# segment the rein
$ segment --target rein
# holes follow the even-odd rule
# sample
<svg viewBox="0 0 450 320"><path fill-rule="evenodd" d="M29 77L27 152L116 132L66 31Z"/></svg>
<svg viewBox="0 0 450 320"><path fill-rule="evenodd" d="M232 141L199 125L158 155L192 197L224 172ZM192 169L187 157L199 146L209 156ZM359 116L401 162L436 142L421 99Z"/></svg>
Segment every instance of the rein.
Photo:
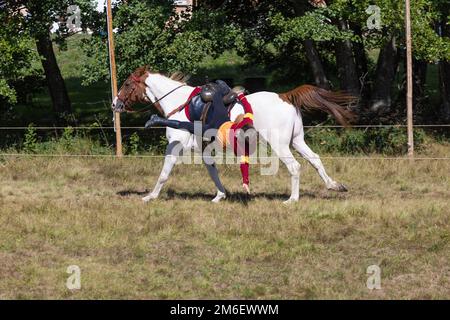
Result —
<svg viewBox="0 0 450 320"><path fill-rule="evenodd" d="M147 106L141 109L136 111L132 110L133 111L127 111L130 113L142 113L144 114L150 112L152 107L154 106L156 107L156 104L161 101L168 96L179 89L187 85L185 84L183 84L175 88L160 98L155 100L156 101L152 102ZM157 108L161 113L164 113L161 108ZM136 81L137 80L133 78L133 80L134 80Z"/></svg>

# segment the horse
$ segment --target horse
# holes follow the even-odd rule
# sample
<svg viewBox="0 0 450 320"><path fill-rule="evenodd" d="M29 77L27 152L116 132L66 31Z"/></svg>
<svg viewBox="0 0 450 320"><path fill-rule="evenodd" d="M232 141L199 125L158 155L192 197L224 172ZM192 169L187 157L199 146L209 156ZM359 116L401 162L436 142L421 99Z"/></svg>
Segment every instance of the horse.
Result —
<svg viewBox="0 0 450 320"><path fill-rule="evenodd" d="M328 190L347 192L347 187L343 184L332 179L327 173L319 156L311 150L304 140L304 130L301 113L301 108L312 111L317 110L326 112L333 116L337 122L344 126L348 126L355 116L350 107L355 101L355 97L341 92L333 92L310 85L303 85L285 93L259 92L245 96L253 108L254 126L260 137L270 145L272 150L288 169L291 177L291 195L284 203L286 204L299 201L300 175L300 165L291 152L290 145L315 168ZM163 115L179 121L189 121L184 111L177 107L185 104L194 88L188 85L181 79L167 76L163 74L152 70L145 66L137 69L126 79L112 103L112 109L116 112L133 112L132 106L136 103L148 103L154 106ZM202 147L191 133L182 130L167 128L166 133L168 144L165 155L164 165L154 188L147 196L141 199L145 202L158 198L162 188L167 181L174 166L184 150L194 150L201 153ZM211 200L216 203L226 198L226 192L220 180L216 165L210 161L204 161L208 172L217 189L216 196ZM230 117L233 122L244 111L240 105L236 105L230 112ZM269 134L275 130L277 134Z"/></svg>

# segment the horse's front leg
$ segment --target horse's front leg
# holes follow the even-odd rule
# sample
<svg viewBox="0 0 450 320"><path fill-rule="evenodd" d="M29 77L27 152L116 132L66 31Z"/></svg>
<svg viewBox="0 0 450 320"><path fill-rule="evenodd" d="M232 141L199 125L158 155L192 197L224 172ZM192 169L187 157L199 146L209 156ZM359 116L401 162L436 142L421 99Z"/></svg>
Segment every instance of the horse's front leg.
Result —
<svg viewBox="0 0 450 320"><path fill-rule="evenodd" d="M177 159L180 154L182 149L182 144L178 141L174 141L168 144L166 149L166 153L163 167L157 182L152 192L142 199L144 202L148 202L154 199L158 198L162 188L167 181L169 177L171 172L177 161Z"/></svg>

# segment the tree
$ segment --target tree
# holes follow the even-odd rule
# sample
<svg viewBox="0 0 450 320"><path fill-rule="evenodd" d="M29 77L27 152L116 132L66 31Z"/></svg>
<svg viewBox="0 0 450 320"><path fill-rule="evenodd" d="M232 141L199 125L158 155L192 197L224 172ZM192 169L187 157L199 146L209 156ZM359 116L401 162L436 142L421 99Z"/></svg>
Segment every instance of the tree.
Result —
<svg viewBox="0 0 450 320"><path fill-rule="evenodd" d="M71 34L63 22L53 37L50 33L53 24L67 20L68 16L67 10L70 5L77 4L87 11L92 9L89 0L77 0L73 1L65 0L43 0L39 1L23 0L5 0L2 3L6 15L13 16L16 27L21 32L28 35L34 39L36 47L41 59L43 69L55 112L60 113L69 113L72 111L70 101L64 81L57 63L53 48L53 43L55 42L64 47L64 39Z"/></svg>
<svg viewBox="0 0 450 320"><path fill-rule="evenodd" d="M353 42L349 39L344 39L336 42L335 46L336 54L336 63L338 67L338 74L340 82L340 88L358 98L360 95L361 88L358 75L358 70L355 59ZM338 19L337 23L342 31L349 31L348 21L342 19Z"/></svg>
<svg viewBox="0 0 450 320"><path fill-rule="evenodd" d="M446 54L444 51L443 56L438 65L439 67L439 77L441 100L440 112L442 117L445 122L450 121L450 43L450 4L446 1L438 1L437 4L440 13L437 24L439 36L443 39L447 46Z"/></svg>
<svg viewBox="0 0 450 320"><path fill-rule="evenodd" d="M154 0L122 0L114 8L119 75L122 79L137 66L149 64L155 69L166 71L181 70L194 73L202 59L208 55L216 57L226 50L234 50L251 65L258 65L272 73L272 80L291 86L295 83L310 81L321 87L328 88L331 79L338 78L341 89L361 97L359 112L369 121L380 121L378 116L386 115L390 117L402 115L404 101L402 88L404 77L405 46L404 1L388 0L336 0L320 1L323 5L315 9L308 1L256 0L203 0L189 19L181 19L173 14L172 1ZM427 96L426 79L428 64L440 62L440 82L443 101L441 110L448 110L449 74L448 0L414 0L413 5L413 38L415 65L416 106L423 103ZM86 81L89 82L108 77L104 14L91 29L95 30L94 36L86 44L85 50L94 59L85 67ZM380 27L370 28L367 23L373 13L365 11L374 4L380 8ZM435 27L439 22L443 32L440 36Z"/></svg>
<svg viewBox="0 0 450 320"><path fill-rule="evenodd" d="M367 110L381 114L396 112L394 104L402 106L404 102L403 95L404 91L400 91L400 100L395 97L395 89L396 79L402 81L404 77L398 77L399 66L404 62L405 24L404 2L391 0L363 1L335 0L329 8L329 15L340 18L345 17L350 23L350 28L356 39L353 44L353 51L360 77L365 71L369 76L362 83L367 93L371 82L372 83L371 94L367 104ZM415 103L417 107L425 97L425 88L427 64L445 58L448 53L448 39L440 38L434 29L439 16L439 10L446 11L438 6L444 3L448 5L448 1L417 0L412 3L413 48L415 61ZM381 28L377 29L368 29L366 9L375 4L380 8ZM366 69L366 60L362 53L379 48L381 50L372 76L371 71Z"/></svg>
<svg viewBox="0 0 450 320"><path fill-rule="evenodd" d="M18 101L16 84L27 77L36 75L37 71L31 67L32 63L37 57L32 49L33 41L28 33L19 31L17 17L7 13L6 11L0 11L0 21L1 25L0 32L0 102L3 104L14 104Z"/></svg>
<svg viewBox="0 0 450 320"><path fill-rule="evenodd" d="M58 65L56 59L53 48L53 44L51 39L50 34L43 34L36 36L36 45L38 52L42 57L41 60L45 75L54 110L56 113L72 112L71 104L65 83Z"/></svg>
<svg viewBox="0 0 450 320"><path fill-rule="evenodd" d="M320 87L326 89L330 89L330 84L325 72L320 54L317 49L315 41L311 39L303 39L303 45L311 70L314 80L315 84ZM293 0L291 0L295 12L297 16L303 15L310 8L304 3ZM322 7L326 7L326 3L320 0L314 2L315 6Z"/></svg>
<svg viewBox="0 0 450 320"><path fill-rule="evenodd" d="M398 55L398 50L396 37L392 36L381 49L379 55L371 97L368 108L370 111L382 114L389 110L393 103L393 93L394 81L397 73L399 56Z"/></svg>
<svg viewBox="0 0 450 320"><path fill-rule="evenodd" d="M361 97L359 110L370 121L377 119L376 115L404 115L404 98L403 84L405 69L400 67L405 63L405 21L404 2L393 0L333 0L312 2L322 2L320 8L314 8L306 1L261 1L243 0L215 1L204 0L203 6L214 9L217 16L221 14L228 24L233 24L240 29L242 37L236 46L226 47L235 49L253 64L260 64L269 70L279 69L290 81L308 65L311 71L313 81L320 86L326 87L328 80L337 74L341 89ZM448 0L415 0L412 5L415 84L415 106L426 105L423 100L427 98L426 84L428 64L440 61L440 82L442 101L442 110L449 110L448 95L450 91L448 62L449 52L448 18L449 6ZM368 25L368 21L374 18L379 20L380 25L375 27ZM204 34L211 34L219 31L211 25ZM369 51L373 57L373 53L380 52L374 62L368 58ZM441 36L435 30L436 23L440 23ZM366 11L373 5L377 6L371 11Z"/></svg>
<svg viewBox="0 0 450 320"><path fill-rule="evenodd" d="M113 9L115 34L115 47L118 77L120 81L128 77L131 71L140 66L149 65L153 71L172 72L180 70L184 72L195 72L201 62L205 57L218 51L218 44L204 36L201 31L193 27L197 19L187 24L186 17L176 15L173 9L173 1L165 0L130 0L116 2ZM83 50L90 58L83 67L84 85L103 79L109 79L109 69L105 13L96 14L90 18L89 27L93 32L92 37L84 41ZM209 16L210 22L220 18L213 11ZM229 34L223 36L224 42Z"/></svg>

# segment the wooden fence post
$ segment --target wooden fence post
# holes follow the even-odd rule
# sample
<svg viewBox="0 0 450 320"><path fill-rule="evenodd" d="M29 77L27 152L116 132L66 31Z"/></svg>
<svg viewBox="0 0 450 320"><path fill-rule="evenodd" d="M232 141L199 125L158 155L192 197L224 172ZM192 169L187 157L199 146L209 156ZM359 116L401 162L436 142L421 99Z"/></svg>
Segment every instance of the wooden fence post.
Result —
<svg viewBox="0 0 450 320"><path fill-rule="evenodd" d="M413 85L412 46L411 18L411 9L410 0L406 0L406 4L405 8L406 14L406 35L407 57L407 116L408 138L408 155L410 158L414 158L414 147L413 124Z"/></svg>
<svg viewBox="0 0 450 320"><path fill-rule="evenodd" d="M107 17L108 39L108 45L110 65L111 84L112 102L117 95L117 80L115 58L115 52L113 27L112 10L111 0L107 0ZM114 128L116 135L116 156L121 157L123 156L122 145L122 139L120 117L120 113L114 111Z"/></svg>

